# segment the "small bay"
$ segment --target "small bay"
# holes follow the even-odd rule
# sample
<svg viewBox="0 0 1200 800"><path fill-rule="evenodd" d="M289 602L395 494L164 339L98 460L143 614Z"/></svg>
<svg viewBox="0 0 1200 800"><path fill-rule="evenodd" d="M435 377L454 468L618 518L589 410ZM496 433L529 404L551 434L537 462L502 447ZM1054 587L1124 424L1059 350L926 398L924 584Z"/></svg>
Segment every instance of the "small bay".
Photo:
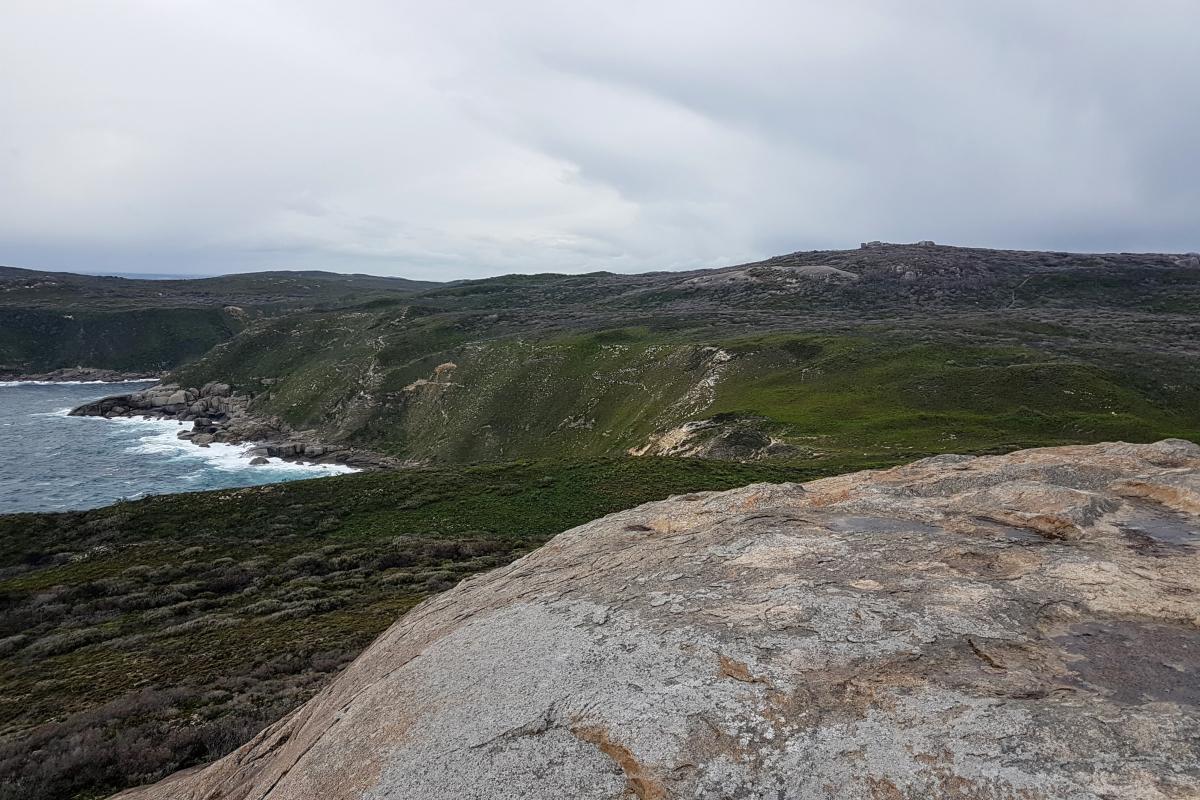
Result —
<svg viewBox="0 0 1200 800"><path fill-rule="evenodd" d="M251 467L246 445L214 444L204 449L175 436L185 425L173 421L66 416L71 408L100 397L149 387L153 382L117 384L4 382L0 384L0 513L86 509L149 495L257 485L331 475L353 471L341 465L305 465L271 459L269 464Z"/></svg>

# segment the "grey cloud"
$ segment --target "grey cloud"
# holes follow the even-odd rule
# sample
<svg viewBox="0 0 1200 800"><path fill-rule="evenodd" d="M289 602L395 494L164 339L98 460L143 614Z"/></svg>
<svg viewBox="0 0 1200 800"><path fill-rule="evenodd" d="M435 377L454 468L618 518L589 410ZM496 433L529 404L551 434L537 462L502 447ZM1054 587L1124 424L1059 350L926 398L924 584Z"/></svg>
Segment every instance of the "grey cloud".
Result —
<svg viewBox="0 0 1200 800"><path fill-rule="evenodd" d="M7 4L0 45L0 263L59 269L202 272L278 268L318 268L446 279L509 272L682 268L742 261L794 249L843 246L874 238L1079 250L1193 250L1199 248L1200 168L1200 50L1194 47L1200 7L1189 0L962 3L949 0L815 2L511 3L268 2L235 6L124 1L63 7L21 0Z"/></svg>

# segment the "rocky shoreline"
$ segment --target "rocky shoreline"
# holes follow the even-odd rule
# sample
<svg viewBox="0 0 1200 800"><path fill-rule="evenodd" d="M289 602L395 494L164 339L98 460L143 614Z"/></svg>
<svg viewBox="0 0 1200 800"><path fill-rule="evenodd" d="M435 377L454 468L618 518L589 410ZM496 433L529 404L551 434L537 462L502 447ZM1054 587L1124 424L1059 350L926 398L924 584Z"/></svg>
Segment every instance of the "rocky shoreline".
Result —
<svg viewBox="0 0 1200 800"><path fill-rule="evenodd" d="M24 373L0 371L0 381L62 383L89 382L117 383L160 379L162 374L145 371L124 371L96 368L77 367L73 368L64 368L44 373Z"/></svg>
<svg viewBox="0 0 1200 800"><path fill-rule="evenodd" d="M192 422L192 429L180 431L178 437L204 448L215 442L233 444L254 444L247 452L253 465L265 464L268 458L274 457L289 461L314 464L338 463L360 469L393 468L412 465L376 453L347 446L320 442L313 431L296 431L279 419L272 417L263 418L250 413L251 396L237 391L228 383L210 382L201 387L182 387L177 384L160 384L141 391L105 397L72 409L69 416L134 417Z"/></svg>

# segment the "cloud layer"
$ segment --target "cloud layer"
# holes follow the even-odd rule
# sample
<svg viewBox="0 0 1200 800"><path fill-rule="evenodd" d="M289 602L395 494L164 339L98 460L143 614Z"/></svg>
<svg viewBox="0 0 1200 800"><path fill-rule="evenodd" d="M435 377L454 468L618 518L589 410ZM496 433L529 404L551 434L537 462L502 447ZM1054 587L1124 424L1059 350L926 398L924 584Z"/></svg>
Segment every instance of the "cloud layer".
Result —
<svg viewBox="0 0 1200 800"><path fill-rule="evenodd" d="M852 246L862 239L916 240L1017 248L1180 251L1200 249L1200 6L1192 0L1086 0L767 2L316 2L284 0L219 5L192 0L57 4L8 0L0 42L0 264L93 271L208 273L276 268L315 268L445 279L511 272L669 269L730 263L800 249Z"/></svg>

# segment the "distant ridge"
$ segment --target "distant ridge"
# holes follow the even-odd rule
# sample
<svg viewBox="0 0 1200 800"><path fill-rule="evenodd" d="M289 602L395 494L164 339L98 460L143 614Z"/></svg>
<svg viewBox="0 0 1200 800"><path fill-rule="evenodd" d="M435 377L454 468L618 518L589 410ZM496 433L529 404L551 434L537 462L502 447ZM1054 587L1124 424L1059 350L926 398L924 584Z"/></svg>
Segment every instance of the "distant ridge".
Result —
<svg viewBox="0 0 1200 800"><path fill-rule="evenodd" d="M132 280L190 280L201 279L215 276L199 274L136 273L108 272L96 272L82 271L76 274L87 276L122 278Z"/></svg>

